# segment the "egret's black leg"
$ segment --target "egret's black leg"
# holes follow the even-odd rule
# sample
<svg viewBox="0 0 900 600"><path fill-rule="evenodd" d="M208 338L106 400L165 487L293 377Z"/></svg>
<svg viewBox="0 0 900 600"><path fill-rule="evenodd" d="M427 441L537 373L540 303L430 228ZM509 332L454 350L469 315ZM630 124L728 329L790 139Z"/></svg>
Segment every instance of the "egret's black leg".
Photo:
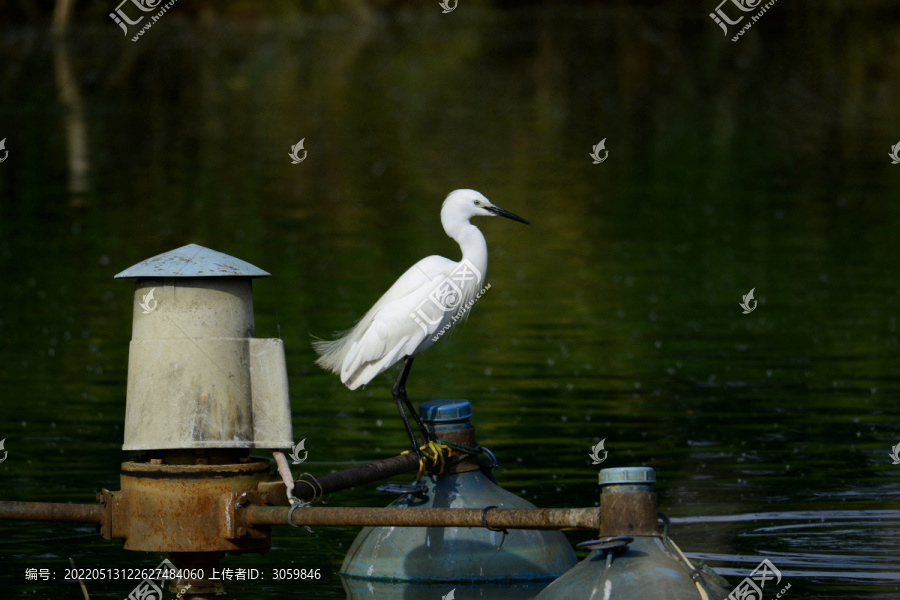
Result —
<svg viewBox="0 0 900 600"><path fill-rule="evenodd" d="M405 403L417 424L421 432L426 443L433 439L408 398L406 391L406 383L413 361L414 356L407 356L400 374L393 388L393 394L395 399L400 407L398 397ZM401 413L411 438L414 444L416 443L408 424L408 419L401 408Z"/></svg>
<svg viewBox="0 0 900 600"><path fill-rule="evenodd" d="M421 457L421 452L417 441L410 426L409 421L403 406L405 402L408 406L410 403L406 396L405 385L408 376L412 361L412 357L407 357L406 361L396 382L392 390L392 393L411 442L413 452ZM412 412L421 429L420 420L414 411Z"/></svg>
<svg viewBox="0 0 900 600"><path fill-rule="evenodd" d="M433 437L422 421L417 411L412 405L406 393L405 385L413 360L414 356L408 356L404 365L401 375L402 378L400 390L401 396L409 409L421 432L424 438L425 442L431 441Z"/></svg>
<svg viewBox="0 0 900 600"><path fill-rule="evenodd" d="M410 425L401 400L396 394L394 398L398 408L400 415L408 434L413 452L421 457L421 451L419 450L418 443L414 435Z"/></svg>

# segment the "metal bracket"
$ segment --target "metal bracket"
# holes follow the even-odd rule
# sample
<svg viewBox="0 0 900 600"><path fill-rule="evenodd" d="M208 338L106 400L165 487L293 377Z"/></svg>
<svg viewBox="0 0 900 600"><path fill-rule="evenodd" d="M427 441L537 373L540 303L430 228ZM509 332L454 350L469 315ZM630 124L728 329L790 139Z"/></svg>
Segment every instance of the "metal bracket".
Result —
<svg viewBox="0 0 900 600"><path fill-rule="evenodd" d="M223 536L229 539L243 541L257 539L261 540L269 539L271 528L267 526L259 526L248 523L244 517L244 508L253 505L261 506L267 504L266 493L255 491L245 491L241 492L233 492L226 497L225 509L223 517L226 529Z"/></svg>

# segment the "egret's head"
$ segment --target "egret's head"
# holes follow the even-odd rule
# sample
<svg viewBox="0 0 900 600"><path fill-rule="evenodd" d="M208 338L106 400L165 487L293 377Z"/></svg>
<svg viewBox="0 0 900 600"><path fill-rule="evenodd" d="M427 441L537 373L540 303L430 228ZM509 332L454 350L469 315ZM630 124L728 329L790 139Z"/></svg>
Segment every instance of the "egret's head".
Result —
<svg viewBox="0 0 900 600"><path fill-rule="evenodd" d="M475 190L467 189L460 189L452 192L448 195L443 204L441 213L443 221L469 220L473 216L501 216L530 225L528 221L491 203L485 196Z"/></svg>

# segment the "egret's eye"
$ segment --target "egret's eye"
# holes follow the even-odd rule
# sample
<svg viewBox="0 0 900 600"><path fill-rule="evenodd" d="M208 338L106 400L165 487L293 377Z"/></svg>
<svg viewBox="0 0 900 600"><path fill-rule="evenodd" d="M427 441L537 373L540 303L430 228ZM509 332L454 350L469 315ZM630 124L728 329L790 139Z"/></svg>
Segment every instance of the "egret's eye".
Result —
<svg viewBox="0 0 900 600"><path fill-rule="evenodd" d="M478 200L474 200L473 203L476 207L479 206L480 206L480 202Z"/></svg>

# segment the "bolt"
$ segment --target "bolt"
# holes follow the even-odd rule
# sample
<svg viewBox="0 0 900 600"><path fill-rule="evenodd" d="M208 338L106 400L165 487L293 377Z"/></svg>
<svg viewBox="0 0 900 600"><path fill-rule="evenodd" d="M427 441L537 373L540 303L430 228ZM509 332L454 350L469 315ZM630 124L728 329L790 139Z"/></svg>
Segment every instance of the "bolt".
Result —
<svg viewBox="0 0 900 600"><path fill-rule="evenodd" d="M243 492L237 499L237 504L241 506L246 506L249 502L249 498L246 492Z"/></svg>
<svg viewBox="0 0 900 600"><path fill-rule="evenodd" d="M244 527L238 527L237 530L237 536L240 537L246 537L248 533L247 529Z"/></svg>

